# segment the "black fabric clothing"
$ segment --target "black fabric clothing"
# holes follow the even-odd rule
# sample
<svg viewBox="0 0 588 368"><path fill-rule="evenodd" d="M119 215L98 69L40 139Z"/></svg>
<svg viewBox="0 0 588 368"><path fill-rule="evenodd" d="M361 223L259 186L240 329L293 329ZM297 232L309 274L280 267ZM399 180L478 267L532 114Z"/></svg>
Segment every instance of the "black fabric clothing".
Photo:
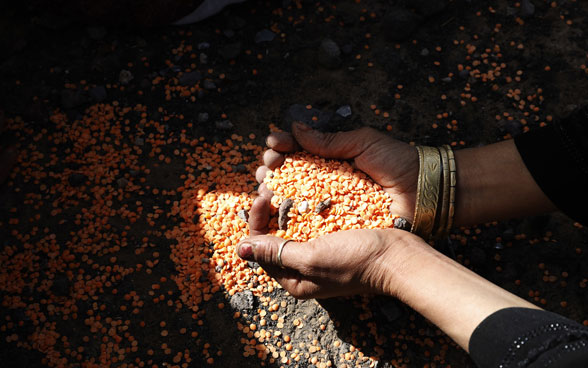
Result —
<svg viewBox="0 0 588 368"><path fill-rule="evenodd" d="M494 313L485 319L475 330L471 337L469 345L470 354L472 358L480 368L499 367L503 368L526 367L532 368L547 367L588 367L588 329L580 324L556 314L547 311L523 308L506 308Z"/></svg>
<svg viewBox="0 0 588 368"><path fill-rule="evenodd" d="M588 368L588 327L551 312L524 308L507 308L494 313L481 322L472 335L469 344L470 355L480 368L542 367L573 368ZM515 144L526 166L537 183L550 200L562 211L575 220L588 226L588 145L588 106L576 111L559 122L515 138Z"/></svg>
<svg viewBox="0 0 588 368"><path fill-rule="evenodd" d="M588 226L588 212L584 209L588 208L588 155L588 106L576 111L558 123L515 137L515 143L526 166L537 183L543 191L559 209L575 220Z"/></svg>

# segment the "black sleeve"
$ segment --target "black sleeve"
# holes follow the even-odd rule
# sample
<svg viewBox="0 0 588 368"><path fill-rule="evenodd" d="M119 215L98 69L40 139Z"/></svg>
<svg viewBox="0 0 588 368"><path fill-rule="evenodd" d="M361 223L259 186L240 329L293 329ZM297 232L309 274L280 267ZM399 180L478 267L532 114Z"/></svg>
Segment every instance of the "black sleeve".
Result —
<svg viewBox="0 0 588 368"><path fill-rule="evenodd" d="M531 368L546 367L569 368L574 367L588 367L588 328L561 316L547 311L523 308L507 308L498 311L489 316L474 330L469 343L470 354L475 363L481 368L491 367L496 368L527 367Z"/></svg>
<svg viewBox="0 0 588 368"><path fill-rule="evenodd" d="M543 128L515 137L515 143L526 166L537 183L550 200L562 211L575 220L588 226L588 211L584 210L588 207L588 147L588 106L576 111L559 122Z"/></svg>

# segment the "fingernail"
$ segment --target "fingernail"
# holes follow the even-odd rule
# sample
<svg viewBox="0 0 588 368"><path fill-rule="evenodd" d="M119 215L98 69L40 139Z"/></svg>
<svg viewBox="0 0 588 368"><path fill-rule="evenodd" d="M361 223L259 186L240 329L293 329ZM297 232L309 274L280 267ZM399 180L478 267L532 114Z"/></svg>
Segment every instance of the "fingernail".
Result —
<svg viewBox="0 0 588 368"><path fill-rule="evenodd" d="M302 122L295 122L294 125L295 128L299 130L304 132L312 130L312 128L308 125Z"/></svg>
<svg viewBox="0 0 588 368"><path fill-rule="evenodd" d="M253 246L251 243L245 242L239 246L238 250L238 254L242 259L249 260L253 259Z"/></svg>

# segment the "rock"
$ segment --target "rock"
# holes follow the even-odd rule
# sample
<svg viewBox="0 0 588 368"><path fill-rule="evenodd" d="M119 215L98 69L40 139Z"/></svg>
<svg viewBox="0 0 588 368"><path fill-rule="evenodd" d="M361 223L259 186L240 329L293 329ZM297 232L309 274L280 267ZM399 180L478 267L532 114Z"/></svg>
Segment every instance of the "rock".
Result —
<svg viewBox="0 0 588 368"><path fill-rule="evenodd" d="M349 105L345 105L336 110L336 114L337 114L345 118L346 118L352 115L352 111L350 106Z"/></svg>
<svg viewBox="0 0 588 368"><path fill-rule="evenodd" d="M429 17L438 13L444 10L448 4L447 5L447 0L410 0L407 5L416 10L420 14L425 17Z"/></svg>
<svg viewBox="0 0 588 368"><path fill-rule="evenodd" d="M420 53L421 56L425 57L429 55L430 53L430 52L427 48L423 48Z"/></svg>
<svg viewBox="0 0 588 368"><path fill-rule="evenodd" d="M520 10L522 18L523 17L530 17L534 15L535 11L535 5L529 0L522 0Z"/></svg>
<svg viewBox="0 0 588 368"><path fill-rule="evenodd" d="M179 83L184 86L192 86L194 85L202 79L202 74L198 71L192 71L194 72L184 73L179 79Z"/></svg>
<svg viewBox="0 0 588 368"><path fill-rule="evenodd" d="M264 29L256 33L255 37L255 41L256 43L269 42L273 41L275 37L275 33L267 29Z"/></svg>
<svg viewBox="0 0 588 368"><path fill-rule="evenodd" d="M461 70L458 74L460 78L464 79L468 79L470 75L470 71L465 69L463 70Z"/></svg>
<svg viewBox="0 0 588 368"><path fill-rule="evenodd" d="M452 80L452 78L450 77L445 77L441 79L442 81L442 82L446 83L450 83Z"/></svg>
<svg viewBox="0 0 588 368"><path fill-rule="evenodd" d="M239 311L248 311L253 309L254 305L254 296L250 290L244 290L244 291L236 293L230 298L229 303L232 308Z"/></svg>
<svg viewBox="0 0 588 368"><path fill-rule="evenodd" d="M89 179L86 175L78 173L73 173L68 177L68 181L71 186L76 187L82 186Z"/></svg>
<svg viewBox="0 0 588 368"><path fill-rule="evenodd" d="M244 173L248 171L246 166L242 164L238 164L238 165L233 166L233 171L237 173Z"/></svg>
<svg viewBox="0 0 588 368"><path fill-rule="evenodd" d="M209 48L210 48L210 44L207 42L202 42L197 45L198 50L205 50Z"/></svg>
<svg viewBox="0 0 588 368"><path fill-rule="evenodd" d="M320 213L329 207L330 207L331 203L331 199L329 198L320 202L319 202L315 209L315 213L319 214Z"/></svg>
<svg viewBox="0 0 588 368"><path fill-rule="evenodd" d="M409 38L410 36L422 22L423 18L409 10L399 7L392 7L384 18L383 23L384 24L383 28L387 38L393 41L403 41Z"/></svg>
<svg viewBox="0 0 588 368"><path fill-rule="evenodd" d="M119 188L125 188L129 183L129 181L125 178L121 178L117 179L117 184Z"/></svg>
<svg viewBox="0 0 588 368"><path fill-rule="evenodd" d="M497 242L496 244L495 242L494 249L499 250L500 250L504 249L504 245L500 242Z"/></svg>
<svg viewBox="0 0 588 368"><path fill-rule="evenodd" d="M292 122L296 121L300 121L305 123L317 129L322 130L327 130L330 128L330 124L333 114L329 112L323 111L315 108L307 109L305 105L299 104L294 104L289 107L285 114L284 121L289 126ZM312 117L316 117L317 119L315 122Z"/></svg>
<svg viewBox="0 0 588 368"><path fill-rule="evenodd" d="M249 216L248 211L243 209L243 210L238 211L238 217L242 219L244 222L248 222Z"/></svg>
<svg viewBox="0 0 588 368"><path fill-rule="evenodd" d="M119 74L119 81L122 85L126 85L130 83L130 81L132 81L134 77L132 73L130 71L126 70L121 70Z"/></svg>
<svg viewBox="0 0 588 368"><path fill-rule="evenodd" d="M134 143L135 145L139 146L143 146L144 144L144 139L140 137L136 137Z"/></svg>
<svg viewBox="0 0 588 368"><path fill-rule="evenodd" d="M94 102L101 102L105 100L107 96L107 92L105 87L103 86L95 86L89 90L89 94L91 98Z"/></svg>
<svg viewBox="0 0 588 368"><path fill-rule="evenodd" d="M107 32L106 28L102 27L87 27L86 30L90 38L94 40L100 40L104 38L106 36Z"/></svg>
<svg viewBox="0 0 588 368"><path fill-rule="evenodd" d="M203 123L208 121L209 117L209 114L205 112L200 112L202 113L198 113L197 119L199 123Z"/></svg>
<svg viewBox="0 0 588 368"><path fill-rule="evenodd" d="M208 62L208 57L205 53L201 53L199 57L201 65L202 64L207 64Z"/></svg>
<svg viewBox="0 0 588 368"><path fill-rule="evenodd" d="M319 64L329 69L338 69L341 65L341 51L338 45L331 39L327 38L322 41L319 49L318 58Z"/></svg>
<svg viewBox="0 0 588 368"><path fill-rule="evenodd" d="M226 131L231 129L235 127L234 126L229 120L224 120L220 121L214 122L217 129Z"/></svg>
<svg viewBox="0 0 588 368"><path fill-rule="evenodd" d="M307 213L309 210L309 205L308 201L303 201L299 203L297 207L298 212L301 214Z"/></svg>
<svg viewBox="0 0 588 368"><path fill-rule="evenodd" d="M280 204L278 212L278 226L280 230L286 230L287 228L287 224L289 219L288 214L290 210L294 203L293 199L287 198Z"/></svg>
<svg viewBox="0 0 588 368"><path fill-rule="evenodd" d="M502 237L504 241L508 242L514 240L515 235L514 230L513 228L508 228L502 233Z"/></svg>
<svg viewBox="0 0 588 368"><path fill-rule="evenodd" d="M403 230L409 231L411 226L411 225L407 219L400 217L399 217L394 220L394 228L398 229Z"/></svg>
<svg viewBox="0 0 588 368"><path fill-rule="evenodd" d="M240 53L242 48L242 44L239 42L235 43L232 43L227 45L223 47L219 50L219 54L226 60L230 60L236 58Z"/></svg>
<svg viewBox="0 0 588 368"><path fill-rule="evenodd" d="M223 31L223 34L226 36L224 37L230 38L234 37L235 33L232 29L227 29Z"/></svg>
<svg viewBox="0 0 588 368"><path fill-rule="evenodd" d="M216 90L217 88L216 84L211 80L209 79L207 79L203 81L202 86L204 89L209 90Z"/></svg>

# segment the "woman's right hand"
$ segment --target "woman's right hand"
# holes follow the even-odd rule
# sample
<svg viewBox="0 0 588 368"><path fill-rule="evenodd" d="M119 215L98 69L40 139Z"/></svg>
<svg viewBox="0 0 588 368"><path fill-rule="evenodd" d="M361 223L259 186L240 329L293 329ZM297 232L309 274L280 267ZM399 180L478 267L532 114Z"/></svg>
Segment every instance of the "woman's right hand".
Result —
<svg viewBox="0 0 588 368"><path fill-rule="evenodd" d="M366 173L388 193L393 198L392 213L411 220L414 214L419 164L418 154L415 148L406 143L394 139L382 133L367 127L352 131L332 133L322 133L305 124L296 122L292 126L292 133L280 132L271 133L266 139L266 143L269 148L264 154L264 165L258 168L256 175L258 182L263 183L267 171L278 167L284 162L284 154L294 152L301 148L310 153L326 158L346 160L351 160L356 168ZM263 187L261 192L269 193Z"/></svg>

